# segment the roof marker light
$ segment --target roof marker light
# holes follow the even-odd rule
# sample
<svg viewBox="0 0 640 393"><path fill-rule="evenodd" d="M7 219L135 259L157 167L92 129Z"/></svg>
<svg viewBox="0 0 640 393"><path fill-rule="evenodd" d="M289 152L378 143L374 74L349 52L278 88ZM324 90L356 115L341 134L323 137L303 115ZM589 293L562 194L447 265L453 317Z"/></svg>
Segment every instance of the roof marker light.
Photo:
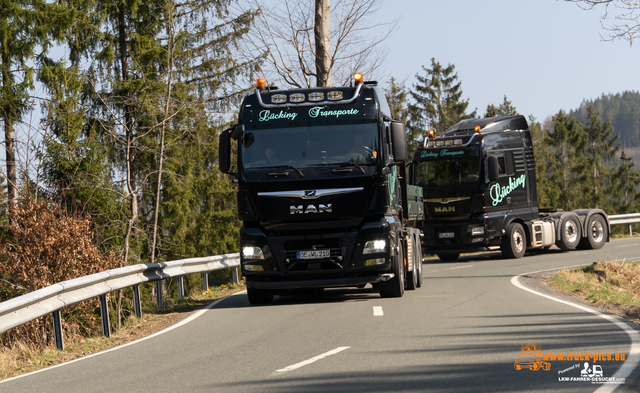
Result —
<svg viewBox="0 0 640 393"><path fill-rule="evenodd" d="M480 133L481 131L481 127L479 126L475 126L474 132L475 131L476 133Z"/></svg>
<svg viewBox="0 0 640 393"><path fill-rule="evenodd" d="M435 137L435 131L433 129L429 129L431 130L428 130L428 136L431 137Z"/></svg>
<svg viewBox="0 0 640 393"><path fill-rule="evenodd" d="M256 87L259 89L264 89L266 85L266 83L264 78L258 78L256 82Z"/></svg>
<svg viewBox="0 0 640 393"><path fill-rule="evenodd" d="M364 79L363 78L363 74L359 72L358 72L354 74L354 79L356 84L363 83Z"/></svg>

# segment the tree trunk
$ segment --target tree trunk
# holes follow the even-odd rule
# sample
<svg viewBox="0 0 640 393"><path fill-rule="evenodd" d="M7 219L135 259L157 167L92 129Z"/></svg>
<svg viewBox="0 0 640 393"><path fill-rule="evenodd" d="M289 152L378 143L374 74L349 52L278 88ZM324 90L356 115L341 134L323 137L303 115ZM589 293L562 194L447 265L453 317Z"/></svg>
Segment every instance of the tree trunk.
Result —
<svg viewBox="0 0 640 393"><path fill-rule="evenodd" d="M15 143L14 116L14 111L8 106L3 108L2 118L4 123L5 139L6 165L8 214L11 223L12 212L17 207L17 182L15 158ZM13 82L9 74L10 60L9 56L3 47L2 60L2 82L4 87L11 86Z"/></svg>
<svg viewBox="0 0 640 393"><path fill-rule="evenodd" d="M314 27L316 58L317 87L331 86L331 65L330 42L330 0L315 0L315 23Z"/></svg>

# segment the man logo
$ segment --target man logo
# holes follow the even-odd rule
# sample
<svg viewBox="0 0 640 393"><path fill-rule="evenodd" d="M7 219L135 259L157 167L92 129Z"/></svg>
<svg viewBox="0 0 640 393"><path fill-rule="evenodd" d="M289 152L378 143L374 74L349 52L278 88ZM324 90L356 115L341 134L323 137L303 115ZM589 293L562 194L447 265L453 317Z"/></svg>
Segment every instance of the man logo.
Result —
<svg viewBox="0 0 640 393"><path fill-rule="evenodd" d="M290 205L290 214L297 214L320 213L332 213L332 204L326 204L328 205L319 204L317 208L315 205L307 205L305 208L303 204L298 206Z"/></svg>
<svg viewBox="0 0 640 393"><path fill-rule="evenodd" d="M442 207L436 207L434 208L434 212L438 213L455 212L455 207L453 206L446 206Z"/></svg>
<svg viewBox="0 0 640 393"><path fill-rule="evenodd" d="M304 191L304 196L305 198L314 197L316 196L316 191L314 190L308 190Z"/></svg>

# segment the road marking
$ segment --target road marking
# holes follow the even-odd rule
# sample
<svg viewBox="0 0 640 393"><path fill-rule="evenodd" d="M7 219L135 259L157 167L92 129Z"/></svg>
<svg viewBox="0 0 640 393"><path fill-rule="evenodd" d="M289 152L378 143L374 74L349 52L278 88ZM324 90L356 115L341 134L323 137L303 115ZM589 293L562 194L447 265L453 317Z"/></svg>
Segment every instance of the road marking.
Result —
<svg viewBox="0 0 640 393"><path fill-rule="evenodd" d="M309 359L281 369L275 371L277 372L286 372L294 370L315 362L329 356L334 355L351 347L349 346L345 346L343 347L339 347L330 351L326 352L322 354Z"/></svg>
<svg viewBox="0 0 640 393"><path fill-rule="evenodd" d="M381 306L373 306L373 315L376 316L382 316L384 315L383 310Z"/></svg>
<svg viewBox="0 0 640 393"><path fill-rule="evenodd" d="M473 265L465 265L467 266L463 266L451 268L443 269L446 270L453 270L466 268L473 267Z"/></svg>
<svg viewBox="0 0 640 393"><path fill-rule="evenodd" d="M233 296L237 296L246 293L246 291L242 291L216 300L208 304L198 311L194 312L188 317L179 322L153 334L128 343L124 344L89 355L56 365L0 381L0 384L17 379L23 378L32 375L61 367L95 357L139 343L171 331L184 325L198 318L221 302L227 300Z"/></svg>
<svg viewBox="0 0 640 393"><path fill-rule="evenodd" d="M512 277L511 282L514 286L529 292L546 298L593 314L614 324L627 333L631 341L631 345L627 359L613 376L615 378L622 378L626 379L640 363L640 333L626 323L624 319L615 315L609 315L601 311L550 296L536 291L527 287L518 281L519 277L549 270L542 270L540 271L532 272ZM609 393L614 391L619 385L604 385L598 389L593 393ZM567 268L578 267L576 266L571 266ZM578 266L586 266L583 264Z"/></svg>

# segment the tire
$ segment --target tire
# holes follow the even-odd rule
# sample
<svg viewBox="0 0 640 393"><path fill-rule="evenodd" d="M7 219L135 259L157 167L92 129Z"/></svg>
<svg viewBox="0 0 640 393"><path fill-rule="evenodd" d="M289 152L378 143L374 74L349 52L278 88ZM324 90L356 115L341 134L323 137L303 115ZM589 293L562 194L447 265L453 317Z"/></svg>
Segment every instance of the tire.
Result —
<svg viewBox="0 0 640 393"><path fill-rule="evenodd" d="M262 289L247 287L247 294L249 302L254 305L263 304L268 304L272 303L273 299L273 294L270 290L266 289Z"/></svg>
<svg viewBox="0 0 640 393"><path fill-rule="evenodd" d="M576 215L569 215L564 217L561 222L560 238L556 242L556 246L565 251L575 249L578 245L580 241L581 237L581 228L579 220Z"/></svg>
<svg viewBox="0 0 640 393"><path fill-rule="evenodd" d="M393 297L402 297L404 294L405 286L404 263L404 248L402 242L399 246L399 252L394 261L394 276L391 280L383 281L379 282L379 290L380 296L384 298Z"/></svg>
<svg viewBox="0 0 640 393"><path fill-rule="evenodd" d="M522 258L526 251L526 235L521 224L513 221L508 227L506 232L502 239L501 250L504 257L509 258Z"/></svg>
<svg viewBox="0 0 640 393"><path fill-rule="evenodd" d="M407 283L406 290L415 290L418 286L417 287L418 275L416 261L416 252L418 251L415 244L415 240L412 236L411 243L412 254L411 256L412 260L413 270L407 272Z"/></svg>
<svg viewBox="0 0 640 393"><path fill-rule="evenodd" d="M442 261L447 262L452 262L457 260L460 255L459 253L454 253L456 254L437 254L438 258Z"/></svg>
<svg viewBox="0 0 640 393"><path fill-rule="evenodd" d="M418 239L417 244L418 252L416 253L417 259L416 257L417 261L416 264L418 268L417 270L418 274L417 286L418 288L422 287L423 282L422 267L422 249L420 241Z"/></svg>
<svg viewBox="0 0 640 393"><path fill-rule="evenodd" d="M592 249L599 249L603 247L606 242L608 235L608 228L604 218L598 214L594 214L589 218L586 229L585 237L582 237L577 247L579 249L585 250Z"/></svg>

